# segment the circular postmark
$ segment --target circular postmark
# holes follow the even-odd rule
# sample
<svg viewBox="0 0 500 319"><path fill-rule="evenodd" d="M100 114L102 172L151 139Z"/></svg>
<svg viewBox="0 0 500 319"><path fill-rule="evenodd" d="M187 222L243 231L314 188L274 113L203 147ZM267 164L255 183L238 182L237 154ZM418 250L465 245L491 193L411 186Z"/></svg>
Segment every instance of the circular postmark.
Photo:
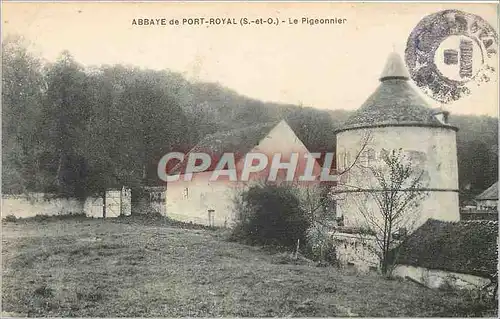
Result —
<svg viewBox="0 0 500 319"><path fill-rule="evenodd" d="M496 78L496 71L498 43L498 36L493 27L480 17L476 15L457 10L444 10L424 17L413 30L408 39L405 54L405 58L412 80L428 95L439 102L446 103L452 102L470 94L473 87Z"/></svg>

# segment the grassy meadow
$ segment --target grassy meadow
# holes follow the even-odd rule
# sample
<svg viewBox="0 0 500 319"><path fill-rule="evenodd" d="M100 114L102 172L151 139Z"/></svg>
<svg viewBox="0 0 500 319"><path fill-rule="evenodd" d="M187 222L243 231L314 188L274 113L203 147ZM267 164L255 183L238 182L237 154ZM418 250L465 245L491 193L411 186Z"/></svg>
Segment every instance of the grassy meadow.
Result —
<svg viewBox="0 0 500 319"><path fill-rule="evenodd" d="M184 228L161 218L133 217L105 220L79 218L35 218L2 223L2 314L6 316L111 317L124 316L128 317L223 316L241 317L332 316L412 317L417 316L497 316L492 306L475 300L467 293L427 289L410 282L384 279L376 274L358 274L354 270L329 267L316 267L315 263L292 264L280 262L280 255L265 249L227 241L225 231L192 227Z"/></svg>

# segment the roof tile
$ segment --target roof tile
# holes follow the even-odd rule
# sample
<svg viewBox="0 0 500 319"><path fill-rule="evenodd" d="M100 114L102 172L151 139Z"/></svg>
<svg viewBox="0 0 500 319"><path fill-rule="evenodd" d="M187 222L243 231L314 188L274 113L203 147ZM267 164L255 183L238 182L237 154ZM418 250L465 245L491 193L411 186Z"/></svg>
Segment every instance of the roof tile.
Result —
<svg viewBox="0 0 500 319"><path fill-rule="evenodd" d="M400 57L396 53L392 53L389 57L380 79L381 83L376 90L365 102L345 123L343 129L364 126L395 124L422 124L427 125L449 127L438 120L434 115L436 113L416 91L409 83L408 73Z"/></svg>

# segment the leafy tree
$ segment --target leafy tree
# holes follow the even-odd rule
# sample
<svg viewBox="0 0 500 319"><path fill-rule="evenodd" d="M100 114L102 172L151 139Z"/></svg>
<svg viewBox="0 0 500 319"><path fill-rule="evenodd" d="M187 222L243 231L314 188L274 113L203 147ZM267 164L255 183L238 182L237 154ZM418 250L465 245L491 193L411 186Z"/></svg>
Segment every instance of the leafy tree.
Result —
<svg viewBox="0 0 500 319"><path fill-rule="evenodd" d="M21 193L28 189L39 190L45 182L43 169L38 158L42 149L39 143L38 133L36 129L38 120L41 116L40 112L45 86L42 69L42 61L28 52L28 43L21 37L9 37L2 42L2 163L3 168L2 181L3 191L7 193Z"/></svg>
<svg viewBox="0 0 500 319"><path fill-rule="evenodd" d="M47 186L54 186L57 192L69 196L84 196L84 187L80 181L84 176L85 168L84 155L77 147L85 129L85 125L90 116L90 103L87 77L82 66L75 62L69 52L63 52L57 62L47 66L46 76L47 88L42 109L41 128L41 134L46 151L58 162L54 173L54 183Z"/></svg>

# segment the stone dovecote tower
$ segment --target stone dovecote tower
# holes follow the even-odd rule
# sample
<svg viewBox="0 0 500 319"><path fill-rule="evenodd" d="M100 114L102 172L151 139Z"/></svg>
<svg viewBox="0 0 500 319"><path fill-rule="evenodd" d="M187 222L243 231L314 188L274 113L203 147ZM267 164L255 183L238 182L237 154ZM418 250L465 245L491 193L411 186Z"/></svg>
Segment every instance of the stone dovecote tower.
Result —
<svg viewBox="0 0 500 319"><path fill-rule="evenodd" d="M389 57L380 79L380 85L359 109L347 120L342 128L337 131L337 167L341 171L349 167L354 162L362 164L353 166L346 175L342 176L340 186L336 189L337 207L337 214L344 217L345 226L361 226L363 218L360 212L360 197L380 190L369 176L365 167L381 162L381 153L390 150L400 150L412 161L412 165L420 168L423 173L424 190L427 195L416 208L417 226L429 218L446 221L459 221L458 176L456 138L457 128L448 124L448 112L432 110L423 99L410 84L407 70L400 56L393 52ZM365 209L376 209L375 199L365 196L362 203ZM356 200L352 200L354 194L359 195ZM358 160L353 159L359 154ZM360 154L360 148L365 150Z"/></svg>

